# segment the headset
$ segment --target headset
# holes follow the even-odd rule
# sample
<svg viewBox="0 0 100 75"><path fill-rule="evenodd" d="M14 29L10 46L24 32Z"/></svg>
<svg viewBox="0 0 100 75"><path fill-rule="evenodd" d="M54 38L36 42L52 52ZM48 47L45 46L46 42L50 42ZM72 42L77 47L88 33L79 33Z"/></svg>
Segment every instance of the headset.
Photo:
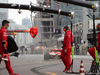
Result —
<svg viewBox="0 0 100 75"><path fill-rule="evenodd" d="M69 30L69 28L70 27L66 26L62 29L65 31Z"/></svg>

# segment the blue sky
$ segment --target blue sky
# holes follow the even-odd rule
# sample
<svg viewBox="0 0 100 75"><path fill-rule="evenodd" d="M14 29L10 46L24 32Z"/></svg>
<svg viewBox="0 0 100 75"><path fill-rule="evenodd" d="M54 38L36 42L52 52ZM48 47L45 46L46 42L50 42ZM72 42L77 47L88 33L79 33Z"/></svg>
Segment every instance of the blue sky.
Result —
<svg viewBox="0 0 100 75"><path fill-rule="evenodd" d="M9 17L9 19L13 19L16 23L21 25L22 23L22 19L27 17L30 18L30 11L26 10L20 10L23 12L20 14L18 13L18 9L9 9L8 19ZM36 4L36 0L12 0L8 0L9 3L13 3L22 4L28 4L29 6L30 2L31 1L32 1L32 3ZM33 15L34 15L34 14L33 13Z"/></svg>

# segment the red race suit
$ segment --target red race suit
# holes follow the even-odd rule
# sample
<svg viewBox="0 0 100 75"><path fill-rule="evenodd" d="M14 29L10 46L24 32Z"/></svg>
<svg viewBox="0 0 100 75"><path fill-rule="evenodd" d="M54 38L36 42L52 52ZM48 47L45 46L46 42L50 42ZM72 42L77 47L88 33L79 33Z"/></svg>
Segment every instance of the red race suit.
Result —
<svg viewBox="0 0 100 75"><path fill-rule="evenodd" d="M63 44L63 49L61 54L61 58L65 66L66 71L68 68L69 70L69 68L71 64L71 56L70 58L72 47L71 42L71 31L69 30L67 30L64 37ZM65 54L64 50L68 50L67 51ZM72 42L73 40L72 38ZM73 35L72 37L73 38Z"/></svg>
<svg viewBox="0 0 100 75"><path fill-rule="evenodd" d="M5 28L1 27L0 32L0 55L2 55L4 53L2 45L2 40L5 40L6 44L7 47L7 33ZM6 67L7 71L8 69L9 74L12 74L13 72L12 67L11 69L10 59L8 57L8 61L5 61ZM1 57L0 59L0 64L1 62Z"/></svg>

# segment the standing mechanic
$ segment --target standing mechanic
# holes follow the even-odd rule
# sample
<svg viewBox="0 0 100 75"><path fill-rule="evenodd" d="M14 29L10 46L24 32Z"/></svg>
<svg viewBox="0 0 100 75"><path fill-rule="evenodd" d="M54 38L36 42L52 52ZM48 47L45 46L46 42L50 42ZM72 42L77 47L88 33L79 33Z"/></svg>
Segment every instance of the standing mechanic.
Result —
<svg viewBox="0 0 100 75"><path fill-rule="evenodd" d="M100 23L97 24L97 29L99 32L98 31L97 42L97 46L96 47L99 54L100 52ZM96 60L95 55L95 48L93 47L88 50L88 51L94 60ZM100 59L99 58L99 60L100 60Z"/></svg>
<svg viewBox="0 0 100 75"><path fill-rule="evenodd" d="M6 67L6 68L8 71L10 75L18 75L20 74L15 74L12 69L11 66L9 56L9 54L7 50L7 34L6 30L9 26L9 21L5 20L2 21L2 26L0 30L0 56L1 54L0 60L0 64L2 60L4 60Z"/></svg>
<svg viewBox="0 0 100 75"><path fill-rule="evenodd" d="M71 40L71 32L68 26L66 26L63 28L65 32L65 34L63 42L63 49L61 53L61 58L65 66L64 72L68 71L68 68L70 71L71 60L71 56L70 58L72 47ZM73 38L73 35L72 37ZM72 39L72 40L73 40L73 39Z"/></svg>

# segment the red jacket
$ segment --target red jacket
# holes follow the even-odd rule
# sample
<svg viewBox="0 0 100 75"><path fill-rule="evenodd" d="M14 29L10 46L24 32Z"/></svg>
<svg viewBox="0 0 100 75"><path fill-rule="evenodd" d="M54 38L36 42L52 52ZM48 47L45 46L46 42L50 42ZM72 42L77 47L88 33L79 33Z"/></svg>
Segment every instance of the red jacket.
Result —
<svg viewBox="0 0 100 75"><path fill-rule="evenodd" d="M67 31L66 31L63 42L63 50L67 49L65 50L67 50L71 48L72 48L71 41L71 31L69 30ZM72 36L72 43L73 41L73 34Z"/></svg>
<svg viewBox="0 0 100 75"><path fill-rule="evenodd" d="M4 53L3 52L2 44L2 40L5 40L6 44L7 47L7 33L5 28L1 27L0 32L0 54Z"/></svg>

